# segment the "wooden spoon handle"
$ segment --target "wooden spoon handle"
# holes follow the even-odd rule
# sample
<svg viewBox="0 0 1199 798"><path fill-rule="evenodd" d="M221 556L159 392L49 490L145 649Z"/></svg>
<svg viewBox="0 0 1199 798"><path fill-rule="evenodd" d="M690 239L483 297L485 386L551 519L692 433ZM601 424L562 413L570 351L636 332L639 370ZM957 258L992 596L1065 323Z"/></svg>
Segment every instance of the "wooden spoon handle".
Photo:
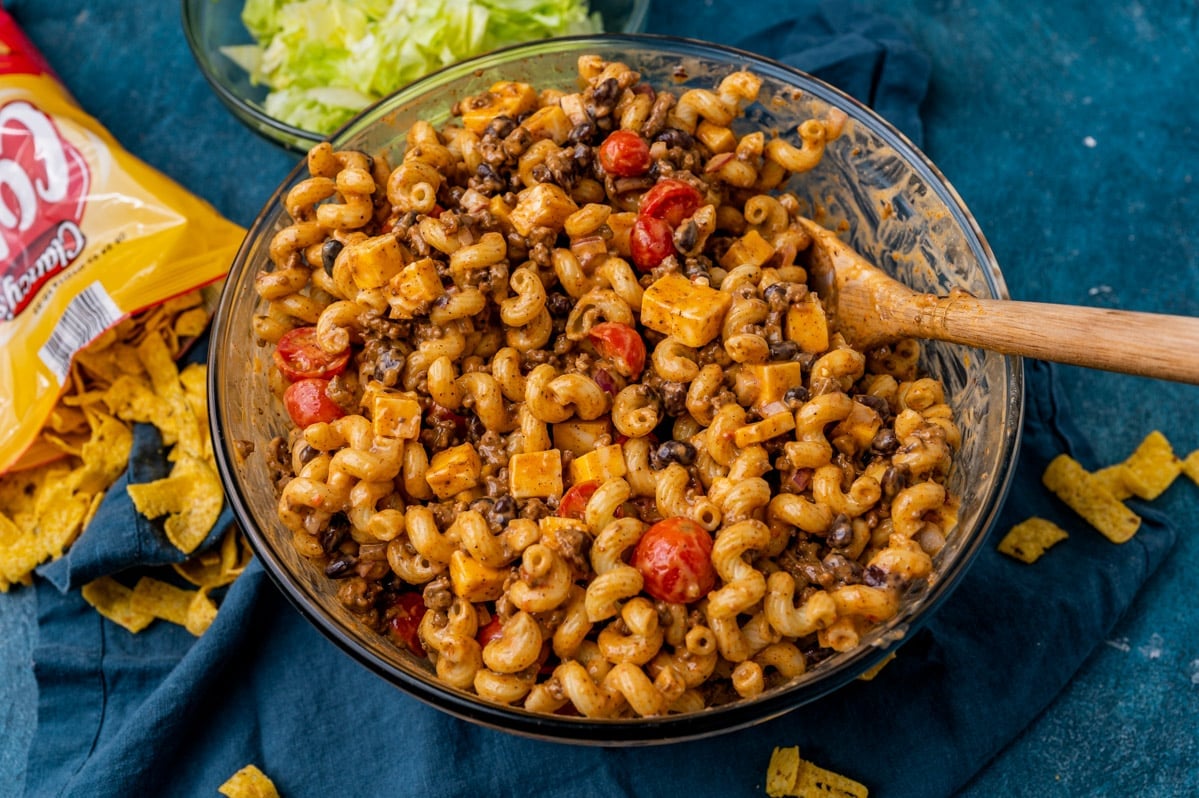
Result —
<svg viewBox="0 0 1199 798"><path fill-rule="evenodd" d="M1199 385L1199 318L1031 302L976 299L965 295L936 298L915 295L912 299L909 335L939 339L1001 352L1092 368Z"/></svg>

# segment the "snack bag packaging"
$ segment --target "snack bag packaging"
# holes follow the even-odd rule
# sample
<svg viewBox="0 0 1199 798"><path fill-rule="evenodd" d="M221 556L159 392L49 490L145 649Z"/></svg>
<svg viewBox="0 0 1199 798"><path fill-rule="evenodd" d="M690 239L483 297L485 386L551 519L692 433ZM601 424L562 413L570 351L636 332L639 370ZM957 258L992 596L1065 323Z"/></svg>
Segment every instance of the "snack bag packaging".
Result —
<svg viewBox="0 0 1199 798"><path fill-rule="evenodd" d="M77 104L9 14L0 7L0 472L36 465L53 453L39 450L38 434L66 385L73 355L123 318L181 294L219 281L225 274L245 231L222 217L214 208L124 150L108 131ZM206 303L215 304L216 287L206 291Z"/></svg>

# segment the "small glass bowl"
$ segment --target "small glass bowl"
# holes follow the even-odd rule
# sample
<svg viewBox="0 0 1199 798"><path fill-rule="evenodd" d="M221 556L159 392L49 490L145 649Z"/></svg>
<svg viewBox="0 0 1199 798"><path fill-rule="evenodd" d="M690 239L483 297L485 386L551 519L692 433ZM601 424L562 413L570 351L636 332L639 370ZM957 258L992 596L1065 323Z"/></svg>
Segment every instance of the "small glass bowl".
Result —
<svg viewBox="0 0 1199 798"><path fill-rule="evenodd" d="M220 99L238 119L256 132L277 143L296 151L306 153L311 146L325 139L325 135L302 129L270 116L264 109L264 102L269 90L266 86L253 84L248 72L221 52L223 47L235 45L254 44L254 39L242 22L241 15L246 0L182 0L183 27L189 47L205 78ZM590 8L601 15L605 31L616 33L638 33L644 29L651 0L591 0Z"/></svg>
<svg viewBox="0 0 1199 798"><path fill-rule="evenodd" d="M213 325L209 385L210 421L220 474L235 514L266 571L306 618L354 659L400 689L451 714L491 727L543 739L605 745L660 743L715 735L769 720L846 685L881 660L925 622L962 579L996 519L1015 468L1024 407L1022 362L1017 358L938 342L924 343L921 368L942 381L964 435L947 485L960 499L959 526L936 557L936 579L911 587L895 617L864 634L861 647L831 656L797 678L757 696L687 714L615 720L535 714L520 708L494 704L439 682L426 659L418 659L367 627L341 606L324 572L298 554L277 513L277 496L266 461L268 442L292 426L267 381L270 348L255 341L251 320L265 310L254 289L255 275L268 264L271 238L290 222L282 201L289 189L308 175L302 161L270 199L251 228L229 272ZM711 87L731 71L746 67L763 79L760 98L734 126L793 133L800 122L838 107L849 116L844 134L827 147L821 164L784 187L843 227L849 242L862 254L918 291L944 294L958 288L978 297L1009 298L1001 273L972 215L933 164L890 124L847 95L798 70L731 48L669 37L614 35L556 39L517 46L452 66L407 86L357 117L332 138L334 148L387 154L398 163L408 127L420 119L440 127L457 100L485 89L498 79L525 81L537 87L572 88L579 56L587 53L628 64L654 86L679 92L691 87Z"/></svg>

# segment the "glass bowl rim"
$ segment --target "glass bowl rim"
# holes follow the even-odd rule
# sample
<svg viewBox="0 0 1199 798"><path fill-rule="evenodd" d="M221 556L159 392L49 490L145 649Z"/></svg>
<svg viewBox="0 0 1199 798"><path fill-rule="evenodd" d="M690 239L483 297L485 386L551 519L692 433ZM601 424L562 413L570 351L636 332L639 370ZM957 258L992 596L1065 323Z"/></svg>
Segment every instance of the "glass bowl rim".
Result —
<svg viewBox="0 0 1199 798"><path fill-rule="evenodd" d="M234 281L227 279L211 326L216 334L209 356L208 401L213 408L209 420L220 475L235 516L255 554L274 583L304 617L351 658L408 695L452 715L494 729L553 742L610 746L639 745L688 741L728 733L773 719L836 691L887 656L930 619L958 585L990 535L1011 485L1019 452L1025 410L1023 360L1005 355L1004 406L1010 422L1003 432L1001 450L997 455L1001 470L992 481L973 536L921 596L919 610L912 616L897 616L870 633L875 643L859 647L816 678L692 713L633 719L601 719L537 714L515 707L497 704L416 678L358 644L354 634L323 613L288 576L288 570L259 530L237 479L232 445L221 432L222 413L216 390L222 370L219 355L227 330L224 323ZM400 106L445 81L543 50L587 52L587 46L627 45L632 52L642 47L670 55L695 55L746 66L809 92L828 104L857 112L854 118L886 141L944 202L966 239L995 298L1010 299L1000 268L976 220L945 176L909 138L872 109L841 90L808 73L765 56L719 44L678 36L639 33L558 37L506 47L443 68L409 84L357 115L329 138L335 148L386 108ZM248 266L251 247L278 215L285 190L304 174L306 163L302 159L272 194L250 227L227 275L233 278Z"/></svg>

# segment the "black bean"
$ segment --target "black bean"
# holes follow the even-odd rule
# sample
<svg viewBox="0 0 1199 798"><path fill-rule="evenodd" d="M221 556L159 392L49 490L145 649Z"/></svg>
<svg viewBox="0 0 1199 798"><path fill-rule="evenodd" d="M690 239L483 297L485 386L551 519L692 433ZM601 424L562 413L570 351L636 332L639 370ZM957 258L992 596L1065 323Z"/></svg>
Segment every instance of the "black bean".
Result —
<svg viewBox="0 0 1199 798"><path fill-rule="evenodd" d="M354 575L356 562L353 557L343 556L332 560L327 564L324 570L325 575L332 579L342 579Z"/></svg>
<svg viewBox="0 0 1199 798"><path fill-rule="evenodd" d="M696 454L695 447L683 441L670 440L663 443L656 450L657 458L663 467L671 463L677 463L684 466L690 466L695 462Z"/></svg>
<svg viewBox="0 0 1199 798"><path fill-rule="evenodd" d="M546 307L552 316L563 317L569 315L574 303L569 297L560 293L554 292L547 295Z"/></svg>
<svg viewBox="0 0 1199 798"><path fill-rule="evenodd" d="M893 430L887 427L883 427L877 432L872 441L871 446L872 451L884 455L889 455L895 452L899 445L899 441Z"/></svg>
<svg viewBox="0 0 1199 798"><path fill-rule="evenodd" d="M584 143L590 140L594 134L596 129L592 122L584 122L573 127L569 133L567 139L569 143L573 144Z"/></svg>
<svg viewBox="0 0 1199 798"><path fill-rule="evenodd" d="M839 514L832 522L826 534L826 539L829 546L839 550L847 547L852 544L854 536L852 523L846 514Z"/></svg>
<svg viewBox="0 0 1199 798"><path fill-rule="evenodd" d="M890 404L882 397L871 394L860 394L853 397L854 400L872 409L876 412L883 418L887 418L890 414Z"/></svg>
<svg viewBox="0 0 1199 798"><path fill-rule="evenodd" d="M791 361L799 354L799 346L794 341L786 340L776 342L772 342L769 346L770 356L772 360Z"/></svg>
<svg viewBox="0 0 1199 798"><path fill-rule="evenodd" d="M491 507L488 517L489 523L498 526L505 526L515 519L517 511L516 501L507 493L496 498Z"/></svg>
<svg viewBox="0 0 1199 798"><path fill-rule="evenodd" d="M786 284L779 281L768 286L763 292L763 296L769 305L771 310L786 310L788 305L788 290Z"/></svg>
<svg viewBox="0 0 1199 798"><path fill-rule="evenodd" d="M884 496L890 500L907 486L907 476L905 470L890 465L884 472L881 484Z"/></svg>
<svg viewBox="0 0 1199 798"><path fill-rule="evenodd" d="M656 141L660 141L664 143L669 147L680 147L686 149L691 148L694 144L694 139L690 134L683 130L672 127L666 127L653 139Z"/></svg>
<svg viewBox="0 0 1199 798"><path fill-rule="evenodd" d="M796 385L788 389L783 397L784 404L790 409L797 409L810 399L809 392L807 388L801 385Z"/></svg>
<svg viewBox="0 0 1199 798"><path fill-rule="evenodd" d="M336 259L343 249L344 245L341 241L334 239L328 239L323 244L321 250L322 264L325 271L328 275L332 275Z"/></svg>
<svg viewBox="0 0 1199 798"><path fill-rule="evenodd" d="M507 137L516 127L516 123L512 118L505 115L498 115L489 122L484 132L484 136L488 135L492 135L500 139Z"/></svg>
<svg viewBox="0 0 1199 798"><path fill-rule="evenodd" d="M678 418L683 416L687 413L686 402L688 387L682 383L670 381L664 381L659 388L662 397L664 410L667 415Z"/></svg>

